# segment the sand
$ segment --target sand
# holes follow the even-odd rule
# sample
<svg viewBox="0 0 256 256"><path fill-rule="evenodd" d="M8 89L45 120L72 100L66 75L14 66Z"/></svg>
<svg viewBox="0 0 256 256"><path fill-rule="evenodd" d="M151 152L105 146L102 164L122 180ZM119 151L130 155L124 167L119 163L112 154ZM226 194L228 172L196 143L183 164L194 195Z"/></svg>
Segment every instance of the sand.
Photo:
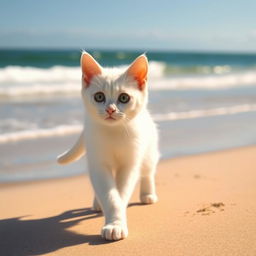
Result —
<svg viewBox="0 0 256 256"><path fill-rule="evenodd" d="M138 198L138 189L134 192L128 212L129 238L115 242L106 242L99 235L103 221L103 216L90 210L93 194L87 175L69 178L0 186L0 255L6 256L45 255L84 255L187 255L256 255L256 147L248 147L225 151L173 159L160 162L157 175L157 188L160 201L153 205L140 205Z"/></svg>

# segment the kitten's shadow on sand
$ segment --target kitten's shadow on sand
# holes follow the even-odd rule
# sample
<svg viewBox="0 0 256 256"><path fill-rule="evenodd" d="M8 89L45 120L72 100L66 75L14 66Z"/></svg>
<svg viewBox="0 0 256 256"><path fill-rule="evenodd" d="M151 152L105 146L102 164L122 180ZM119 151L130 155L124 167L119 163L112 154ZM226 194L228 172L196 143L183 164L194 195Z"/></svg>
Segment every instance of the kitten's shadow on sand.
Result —
<svg viewBox="0 0 256 256"><path fill-rule="evenodd" d="M100 217L102 214L91 210L90 208L84 208L82 209L78 209L67 211L59 215L46 218L29 220L28 218L24 220L20 217L0 220L0 255L11 256L20 256L39 255L55 251L62 248L76 245L86 243L90 245L98 245L110 242L103 240L100 235L79 234L67 229L78 224L82 221ZM133 203L128 206L142 205L138 203ZM84 230L86 233L86 225Z"/></svg>

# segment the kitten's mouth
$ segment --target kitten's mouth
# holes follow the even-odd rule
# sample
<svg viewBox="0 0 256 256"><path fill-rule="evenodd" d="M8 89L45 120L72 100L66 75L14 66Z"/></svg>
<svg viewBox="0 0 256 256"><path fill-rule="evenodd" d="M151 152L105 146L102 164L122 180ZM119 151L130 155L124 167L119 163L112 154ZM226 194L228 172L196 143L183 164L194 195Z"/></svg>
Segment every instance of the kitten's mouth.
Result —
<svg viewBox="0 0 256 256"><path fill-rule="evenodd" d="M109 117L105 118L105 120L111 120L109 121L113 120L117 120L111 116L107 116Z"/></svg>

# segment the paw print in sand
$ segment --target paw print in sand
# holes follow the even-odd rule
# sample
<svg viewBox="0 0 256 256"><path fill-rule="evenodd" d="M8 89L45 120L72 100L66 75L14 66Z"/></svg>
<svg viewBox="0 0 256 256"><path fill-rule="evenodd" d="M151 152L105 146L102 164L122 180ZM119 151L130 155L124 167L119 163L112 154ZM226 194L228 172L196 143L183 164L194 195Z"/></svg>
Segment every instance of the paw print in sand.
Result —
<svg viewBox="0 0 256 256"><path fill-rule="evenodd" d="M201 208L196 211L197 214L205 215L209 215L216 212L216 210L220 211L224 211L224 208L225 204L221 202L216 202L218 203L211 203L210 205L206 206L205 206Z"/></svg>

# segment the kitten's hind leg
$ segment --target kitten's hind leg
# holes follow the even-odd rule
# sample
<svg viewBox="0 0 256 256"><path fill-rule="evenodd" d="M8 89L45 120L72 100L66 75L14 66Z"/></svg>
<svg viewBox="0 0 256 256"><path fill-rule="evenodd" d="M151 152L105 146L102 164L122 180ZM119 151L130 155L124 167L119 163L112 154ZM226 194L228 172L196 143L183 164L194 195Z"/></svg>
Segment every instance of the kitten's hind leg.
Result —
<svg viewBox="0 0 256 256"><path fill-rule="evenodd" d="M99 212L103 211L102 210L100 205L97 199L96 198L95 196L93 202L92 210Z"/></svg>
<svg viewBox="0 0 256 256"><path fill-rule="evenodd" d="M142 167L141 177L140 186L140 199L142 203L146 204L150 204L154 203L158 201L158 198L156 194L155 181L155 171L156 165L149 165L149 163L145 163Z"/></svg>

